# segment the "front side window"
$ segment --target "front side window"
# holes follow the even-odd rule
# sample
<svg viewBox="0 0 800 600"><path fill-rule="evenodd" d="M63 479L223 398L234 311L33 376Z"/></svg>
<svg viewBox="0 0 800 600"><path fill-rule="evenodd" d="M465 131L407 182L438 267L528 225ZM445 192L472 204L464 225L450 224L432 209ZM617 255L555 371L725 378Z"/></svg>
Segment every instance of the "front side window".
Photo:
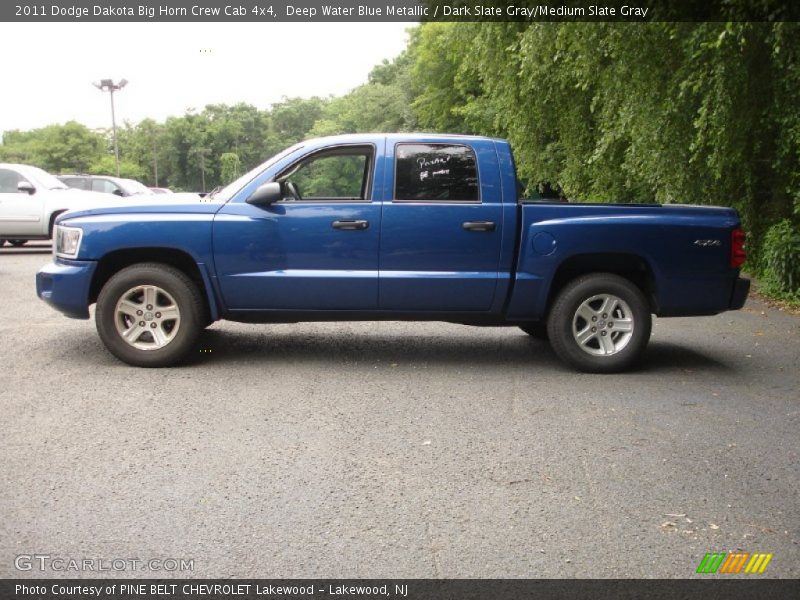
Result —
<svg viewBox="0 0 800 600"><path fill-rule="evenodd" d="M18 193L18 184L24 180L17 172L9 169L0 169L0 193Z"/></svg>
<svg viewBox="0 0 800 600"><path fill-rule="evenodd" d="M284 183L287 194L287 199L311 201L325 200L344 201L366 200L368 196L369 179L371 160L373 149L369 147L343 147L317 153L300 161L279 176L277 180Z"/></svg>
<svg viewBox="0 0 800 600"><path fill-rule="evenodd" d="M65 184L71 188L86 190L89 189L87 184L88 182L85 178L77 177L65 177L61 179Z"/></svg>
<svg viewBox="0 0 800 600"><path fill-rule="evenodd" d="M472 149L464 145L448 144L423 144L398 144L396 148L395 200L418 201L438 201L475 202L480 200L479 187L475 153Z"/></svg>

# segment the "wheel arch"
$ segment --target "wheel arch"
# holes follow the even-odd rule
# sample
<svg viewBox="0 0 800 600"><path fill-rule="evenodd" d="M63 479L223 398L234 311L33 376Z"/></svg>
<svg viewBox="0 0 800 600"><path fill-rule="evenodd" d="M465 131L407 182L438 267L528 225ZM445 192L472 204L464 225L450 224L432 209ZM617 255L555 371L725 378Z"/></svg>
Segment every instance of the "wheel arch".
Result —
<svg viewBox="0 0 800 600"><path fill-rule="evenodd" d="M59 209L52 212L50 216L49 221L47 233L49 238L52 239L55 222L59 215L67 211L67 209Z"/></svg>
<svg viewBox="0 0 800 600"><path fill-rule="evenodd" d="M125 268L140 263L162 263L178 269L187 275L199 289L204 300L207 313L211 322L217 320L219 316L219 308L207 273L190 254L180 249L165 247L149 247L145 248L122 249L109 252L99 260L93 276L89 291L89 304L96 302L100 291L108 280L116 273Z"/></svg>
<svg viewBox="0 0 800 600"><path fill-rule="evenodd" d="M560 291L571 281L580 276L592 273L610 273L618 275L630 281L642 291L649 305L651 312L658 313L656 281L652 267L644 257L633 253L588 253L573 255L563 260L559 265L554 273L548 292L546 304L548 311Z"/></svg>

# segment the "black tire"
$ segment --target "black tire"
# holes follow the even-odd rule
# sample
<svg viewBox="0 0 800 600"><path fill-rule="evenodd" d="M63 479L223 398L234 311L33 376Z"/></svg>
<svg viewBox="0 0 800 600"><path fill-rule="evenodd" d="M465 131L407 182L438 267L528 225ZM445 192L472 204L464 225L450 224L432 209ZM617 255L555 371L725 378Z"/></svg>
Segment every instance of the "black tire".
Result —
<svg viewBox="0 0 800 600"><path fill-rule="evenodd" d="M121 360L131 365L143 367L168 367L182 362L194 348L205 319L205 304L201 294L194 282L183 272L171 266L158 263L141 263L123 269L108 280L98 296L95 318L97 329L101 339L109 351ZM179 320L177 330L171 332L172 337L163 346L150 349L141 349L126 341L118 330L117 323L124 329L126 316L117 313L116 308L119 301L137 286L154 286L162 292L158 298L172 300L178 308ZM134 342L145 345L155 343L155 337L149 337L145 328ZM155 316L159 316L157 304L140 318L151 319L150 326L156 323ZM149 322L143 319L141 323Z"/></svg>
<svg viewBox="0 0 800 600"><path fill-rule="evenodd" d="M527 323L519 326L519 328L533 338L546 341L548 338L547 327L546 322L534 322L532 323Z"/></svg>
<svg viewBox="0 0 800 600"><path fill-rule="evenodd" d="M29 240L19 239L9 239L11 240L7 240L10 245L14 247L21 247L25 245L28 241Z"/></svg>
<svg viewBox="0 0 800 600"><path fill-rule="evenodd" d="M608 273L595 273L579 277L569 283L560 291L553 304L549 314L547 325L551 346L560 359L580 371L595 373L615 373L631 368L641 359L650 337L652 321L648 302L640 289L630 281L617 275ZM579 308L594 297L608 295L623 301L608 319L602 316L609 313L598 313L594 322L590 322L578 313ZM574 323L578 334L585 331L588 341L581 345L573 333ZM627 317L623 318L630 311L631 327L630 336L619 329L628 326ZM588 305L589 310L602 309L602 300L596 300ZM607 343L612 347L609 354L602 354ZM584 307L581 314L593 314ZM615 318L617 329L613 329Z"/></svg>

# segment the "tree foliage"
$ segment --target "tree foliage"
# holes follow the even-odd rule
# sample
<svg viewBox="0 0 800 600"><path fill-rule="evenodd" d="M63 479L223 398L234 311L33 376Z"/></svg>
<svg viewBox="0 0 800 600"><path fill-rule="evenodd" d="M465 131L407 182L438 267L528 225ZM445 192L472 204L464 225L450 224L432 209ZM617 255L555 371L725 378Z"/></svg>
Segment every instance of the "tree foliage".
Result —
<svg viewBox="0 0 800 600"><path fill-rule="evenodd" d="M224 186L240 176L241 172L241 164L238 154L231 152L227 152L220 155L221 175L221 181Z"/></svg>
<svg viewBox="0 0 800 600"><path fill-rule="evenodd" d="M512 141L521 177L532 187L554 186L572 200L606 202L672 202L727 205L739 209L749 233L750 268L763 273L763 235L772 224L788 218L781 230L798 227L800 210L800 23L483 23L425 24L418 35L412 72L416 83L414 106L419 122L432 129L503 136ZM772 258L770 265L789 264Z"/></svg>
<svg viewBox="0 0 800 600"><path fill-rule="evenodd" d="M4 162L32 164L57 173L64 171L80 172L85 171L109 151L110 147L104 134L92 131L83 125L74 121L70 121L62 125L53 125L30 131L7 131L3 137L3 143L0 147L0 161Z"/></svg>

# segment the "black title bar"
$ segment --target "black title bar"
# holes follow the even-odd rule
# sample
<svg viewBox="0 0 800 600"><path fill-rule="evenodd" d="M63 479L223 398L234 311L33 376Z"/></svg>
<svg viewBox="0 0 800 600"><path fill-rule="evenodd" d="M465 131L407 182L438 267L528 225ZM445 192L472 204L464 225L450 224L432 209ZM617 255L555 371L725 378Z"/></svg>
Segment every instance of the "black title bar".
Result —
<svg viewBox="0 0 800 600"><path fill-rule="evenodd" d="M800 21L800 3L787 0L637 0L549 1L527 0L498 2L491 0L338 0L309 2L302 0L244 0L228 2L205 0L112 1L108 0L11 0L0 3L0 21L27 22L279 22L473 21L477 22L494 21L543 22L558 21L612 21L635 22L676 21Z"/></svg>
<svg viewBox="0 0 800 600"><path fill-rule="evenodd" d="M6 600L86 600L91 598L109 600L310 600L317 598L328 600L387 600L466 600L489 599L493 600L556 599L599 600L654 599L711 600L769 599L800 598L800 582L796 580L773 580L751 575L726 579L714 577L689 580L497 580L464 579L458 580L356 580L328 580L320 579L298 580L219 580L181 579L151 580L120 579L0 580L0 597Z"/></svg>

